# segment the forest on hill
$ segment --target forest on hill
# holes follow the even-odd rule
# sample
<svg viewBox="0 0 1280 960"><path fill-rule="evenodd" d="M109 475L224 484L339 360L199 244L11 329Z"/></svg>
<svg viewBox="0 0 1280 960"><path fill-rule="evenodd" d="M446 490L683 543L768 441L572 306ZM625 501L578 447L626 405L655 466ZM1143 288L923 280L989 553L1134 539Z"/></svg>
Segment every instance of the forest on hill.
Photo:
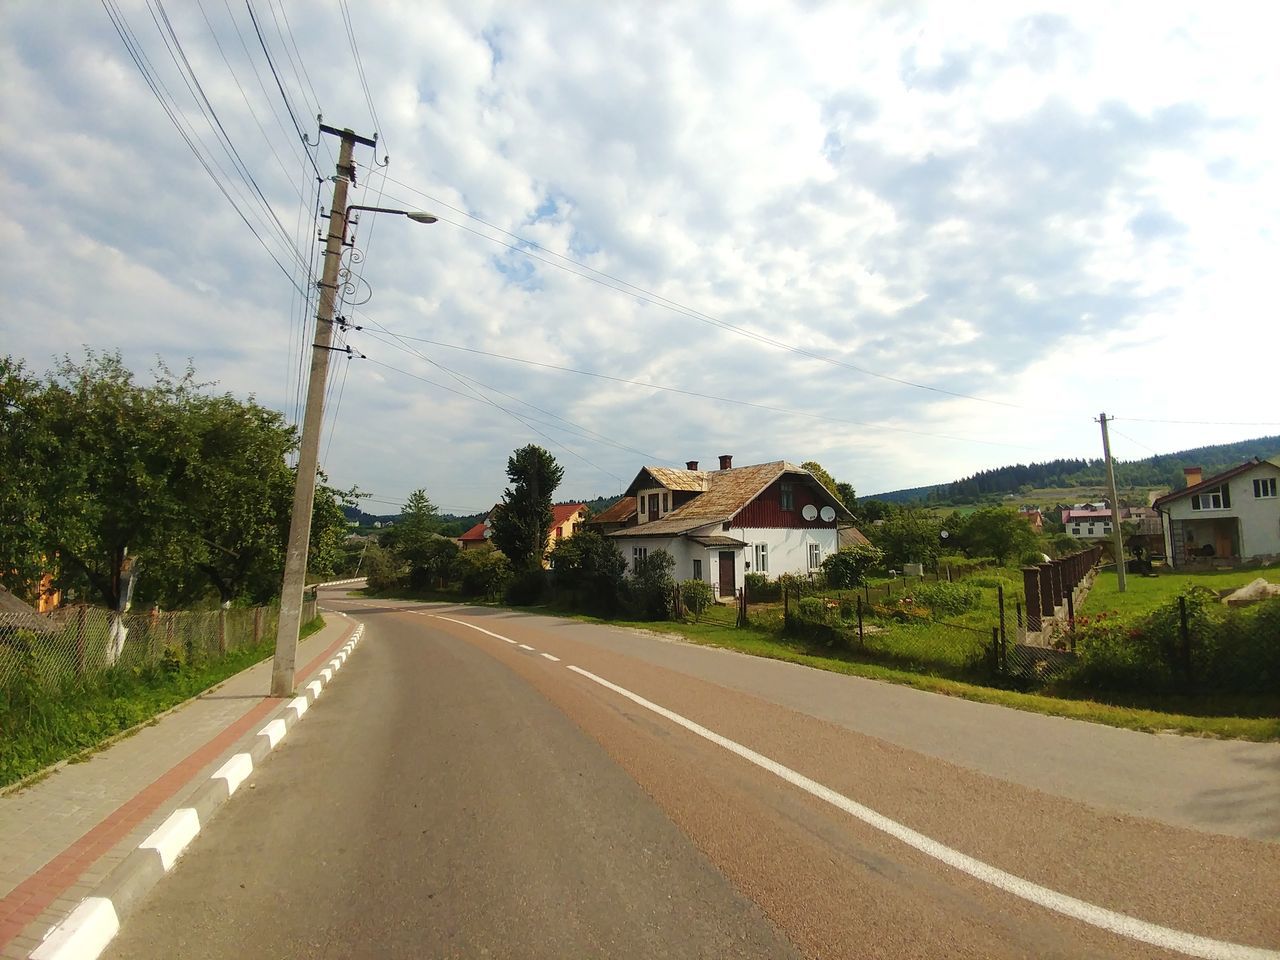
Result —
<svg viewBox="0 0 1280 960"><path fill-rule="evenodd" d="M1102 486L1106 481L1104 460L1099 459L1057 459L1041 463L1017 464L981 471L954 482L885 492L864 498L896 503L960 504L978 502L989 497L1024 492L1031 489ZM1270 436L1233 443L1200 447L1133 461L1115 461L1117 487L1166 487L1176 490L1184 485L1183 468L1200 466L1207 476L1255 457L1268 458L1280 455L1280 436Z"/></svg>

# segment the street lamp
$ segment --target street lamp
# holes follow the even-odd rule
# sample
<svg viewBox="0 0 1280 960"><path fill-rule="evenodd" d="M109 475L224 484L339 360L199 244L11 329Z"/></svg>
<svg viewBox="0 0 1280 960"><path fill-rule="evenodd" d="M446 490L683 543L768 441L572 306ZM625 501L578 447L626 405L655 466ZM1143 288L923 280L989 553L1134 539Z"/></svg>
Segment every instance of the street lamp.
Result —
<svg viewBox="0 0 1280 960"><path fill-rule="evenodd" d="M325 129L342 137L332 200L317 314L316 335L312 355L285 565L271 686L272 697L291 695L294 685L297 644L299 639L322 418L341 256L351 213L358 210L403 215L419 223L435 223L438 217L426 212L346 204L348 187L354 175L352 154L355 141L372 145L372 141L357 137L350 130L338 131Z"/></svg>

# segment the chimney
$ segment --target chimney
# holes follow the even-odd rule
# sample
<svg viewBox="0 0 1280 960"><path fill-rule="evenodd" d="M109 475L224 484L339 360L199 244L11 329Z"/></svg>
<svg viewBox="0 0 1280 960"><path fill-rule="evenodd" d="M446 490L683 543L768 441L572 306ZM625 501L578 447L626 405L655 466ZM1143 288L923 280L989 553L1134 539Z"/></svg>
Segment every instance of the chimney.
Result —
<svg viewBox="0 0 1280 960"><path fill-rule="evenodd" d="M732 455L719 455L719 470L727 470L732 468Z"/></svg>
<svg viewBox="0 0 1280 960"><path fill-rule="evenodd" d="M1197 485L1202 482L1202 468L1198 466L1193 467L1184 468L1184 475L1187 487L1191 487Z"/></svg>
<svg viewBox="0 0 1280 960"><path fill-rule="evenodd" d="M698 461L694 460L686 461L686 469L690 471L698 471Z"/></svg>

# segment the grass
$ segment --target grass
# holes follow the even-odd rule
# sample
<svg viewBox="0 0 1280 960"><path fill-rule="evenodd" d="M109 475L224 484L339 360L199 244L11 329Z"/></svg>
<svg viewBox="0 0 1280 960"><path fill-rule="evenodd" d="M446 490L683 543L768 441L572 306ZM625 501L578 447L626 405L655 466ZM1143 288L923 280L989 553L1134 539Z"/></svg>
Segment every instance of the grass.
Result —
<svg viewBox="0 0 1280 960"><path fill-rule="evenodd" d="M1280 739L1280 723L1272 697L1165 698L1160 705L1187 712L1173 712L1144 705L1141 698L1116 696L1104 701L1000 689L948 677L861 661L844 654L752 628L734 629L732 608L717 608L698 623L626 621L603 621L585 616L577 619L679 636L691 642L804 665L843 674L900 684L925 691L1049 715L1078 719L1143 732L1169 732L1215 738L1267 741Z"/></svg>
<svg viewBox="0 0 1280 960"><path fill-rule="evenodd" d="M123 735L130 735L139 725L154 721L154 717L272 655L276 641L269 636L255 645L239 647L220 659L164 668L158 664L141 667L114 669L51 690L38 686L14 686L0 691L0 730L5 751L0 756L0 787L7 786L62 760L81 761L91 753ZM301 638L309 637L325 625L319 615L302 628Z"/></svg>
<svg viewBox="0 0 1280 960"><path fill-rule="evenodd" d="M1280 567L1252 567L1234 570L1164 573L1152 577L1130 574L1126 576L1127 590L1122 594L1118 592L1118 577L1114 570L1100 572L1088 596L1078 612L1092 615L1101 612L1116 612L1123 619L1130 619L1148 613L1172 599L1185 589L1193 585L1200 585L1216 591L1243 586L1262 576L1273 582L1280 582Z"/></svg>

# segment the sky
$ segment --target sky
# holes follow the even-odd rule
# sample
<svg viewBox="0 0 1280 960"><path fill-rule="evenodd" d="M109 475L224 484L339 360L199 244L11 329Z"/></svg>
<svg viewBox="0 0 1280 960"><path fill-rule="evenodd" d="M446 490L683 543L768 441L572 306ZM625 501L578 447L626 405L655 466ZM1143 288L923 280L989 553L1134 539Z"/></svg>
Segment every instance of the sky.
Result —
<svg viewBox="0 0 1280 960"><path fill-rule="evenodd" d="M379 141L356 149L357 181L348 202L437 213L432 225L366 212L353 227L342 309L354 355L333 353L320 462L332 483L370 493L365 510L390 513L419 487L446 513L482 512L501 497L510 452L531 442L548 448L566 470L557 500L619 494L643 465L814 460L862 494L945 481L1009 463L1101 455L1098 414L1111 415L1113 452L1122 460L1280 432L1280 324L1274 291L1280 255L1280 60L1273 55L1280 8L1266 3L543 3L154 0L57 3L12 0L0 7L0 117L9 187L0 215L4 251L0 349L43 374L61 354L116 350L144 380L159 359L298 419L313 330L317 232L326 222L338 142L318 133L316 117Z"/></svg>

